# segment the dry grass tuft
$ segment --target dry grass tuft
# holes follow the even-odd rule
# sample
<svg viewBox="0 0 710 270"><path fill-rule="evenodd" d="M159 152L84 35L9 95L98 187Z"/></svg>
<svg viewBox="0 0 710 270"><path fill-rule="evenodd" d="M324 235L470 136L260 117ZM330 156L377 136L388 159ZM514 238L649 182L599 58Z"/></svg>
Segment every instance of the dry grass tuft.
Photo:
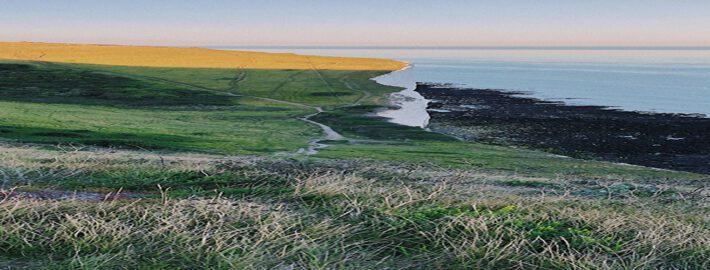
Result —
<svg viewBox="0 0 710 270"><path fill-rule="evenodd" d="M549 179L453 170L347 161L298 161L283 159L168 154L86 148L67 148L52 149L1 144L0 167L7 174L11 168L38 172L23 174L34 183L47 183L32 176L56 177L51 183L69 181L78 176L90 175L97 185L110 179L102 179L94 172L155 171L192 175L189 183L200 186L208 181L220 182L213 194L178 185L176 178L159 181L161 189L145 190L158 194L138 199L86 201L76 199L53 200L0 196L0 263L19 266L76 269L472 269L707 269L710 265L710 235L706 194L690 187L674 186L674 192L643 193L641 189L627 191L629 183L605 183L607 188L561 179ZM243 193L242 189L276 190L280 192ZM620 194L608 196L608 190ZM225 193L235 189L242 193Z"/></svg>

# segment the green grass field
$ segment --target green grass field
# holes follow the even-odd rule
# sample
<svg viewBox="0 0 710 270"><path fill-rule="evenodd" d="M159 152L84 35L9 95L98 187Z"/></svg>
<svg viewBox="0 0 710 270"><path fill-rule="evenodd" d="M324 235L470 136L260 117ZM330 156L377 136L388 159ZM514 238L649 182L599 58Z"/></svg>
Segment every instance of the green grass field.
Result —
<svg viewBox="0 0 710 270"><path fill-rule="evenodd" d="M379 118L367 116L385 101L385 95L398 89L376 84L371 78L383 72L365 72L296 70L256 70L147 68L26 62L6 62L0 65L0 137L28 143L73 143L109 147L157 150L189 151L231 155L242 154L270 154L295 151L306 146L308 141L319 137L320 129L296 118L315 112L314 106L323 107L328 111L314 118L351 138L366 141L353 143L336 142L317 156L331 158L362 158L433 163L438 165L551 174L620 174L628 176L662 175L666 177L694 177L690 174L657 171L605 163L558 158L539 152L461 142L446 136L388 123ZM294 104L264 100L255 97L276 99ZM345 107L358 102L363 105Z"/></svg>
<svg viewBox="0 0 710 270"><path fill-rule="evenodd" d="M0 264L14 268L81 269L582 269L708 269L710 258L710 239L706 187L709 176L553 156L544 152L460 141L447 136L389 123L371 115L396 88L379 85L370 79L384 72L374 71L198 69L188 68L152 68L4 61L0 65ZM344 140L321 142L329 145L313 156L296 153L324 135L319 127L298 119L316 112L318 106L325 111L311 118L346 136ZM60 199L75 191L84 198L71 200ZM125 197L104 195L120 190Z"/></svg>

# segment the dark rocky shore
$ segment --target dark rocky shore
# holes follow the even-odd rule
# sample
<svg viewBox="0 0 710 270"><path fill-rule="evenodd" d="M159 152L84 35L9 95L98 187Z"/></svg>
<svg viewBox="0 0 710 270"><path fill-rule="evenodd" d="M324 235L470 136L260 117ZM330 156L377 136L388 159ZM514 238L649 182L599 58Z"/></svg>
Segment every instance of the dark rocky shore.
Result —
<svg viewBox="0 0 710 270"><path fill-rule="evenodd" d="M710 119L695 115L634 112L596 106L577 106L525 97L523 92L518 92L489 89L463 89L441 84L419 84L417 91L431 101L429 108L432 119L431 130L449 134L469 140L499 144L518 145L574 157L605 160L659 168L710 174Z"/></svg>

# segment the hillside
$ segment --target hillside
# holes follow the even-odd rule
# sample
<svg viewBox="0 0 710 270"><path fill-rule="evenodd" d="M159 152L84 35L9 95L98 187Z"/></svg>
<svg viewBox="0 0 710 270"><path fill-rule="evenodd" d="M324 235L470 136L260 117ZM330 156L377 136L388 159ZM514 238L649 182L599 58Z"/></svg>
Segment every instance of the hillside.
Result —
<svg viewBox="0 0 710 270"><path fill-rule="evenodd" d="M372 113L387 105L387 95L400 89L379 85L370 79L403 66L397 61L173 48L22 43L0 43L0 258L0 265L23 269L423 269L707 269L710 256L709 216L705 175L569 158L532 150L467 142L425 130L388 123ZM340 136L329 136L325 125Z"/></svg>
<svg viewBox="0 0 710 270"><path fill-rule="evenodd" d="M253 69L311 69L334 70L377 70L390 71L404 68L406 64L398 61L379 59L311 56L241 51L229 51L198 48L154 47L146 46L92 45L45 43L17 42L0 42L0 59L5 59L67 63L110 65L125 66L158 67L189 68L230 68Z"/></svg>

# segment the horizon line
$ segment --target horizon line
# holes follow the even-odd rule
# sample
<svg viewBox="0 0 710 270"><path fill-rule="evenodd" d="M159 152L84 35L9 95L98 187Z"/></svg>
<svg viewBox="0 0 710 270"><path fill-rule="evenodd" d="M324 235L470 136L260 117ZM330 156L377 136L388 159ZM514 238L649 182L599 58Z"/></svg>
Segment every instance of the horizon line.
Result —
<svg viewBox="0 0 710 270"><path fill-rule="evenodd" d="M221 49L236 48L253 48L276 49L389 49L436 49L447 50L468 49L491 50L523 50L527 49L532 50L710 50L710 46L380 46L366 45L362 46L342 45L206 45L205 48Z"/></svg>
<svg viewBox="0 0 710 270"><path fill-rule="evenodd" d="M503 45L499 46L493 45L461 45L443 46L425 45L419 46L415 45L411 46L391 45L243 45L211 45L207 44L201 45L169 44L148 44L101 42L58 42L36 41L4 41L0 40L0 42L35 43L89 45L124 46L143 46L166 47L191 48L226 49L238 48L253 49L359 49L383 49L387 50L402 49L434 49L445 50L468 49L491 50L592 50L710 50L710 45L694 45L690 46L680 45L657 46L655 45L628 45L576 46L567 45L555 46L515 45Z"/></svg>

